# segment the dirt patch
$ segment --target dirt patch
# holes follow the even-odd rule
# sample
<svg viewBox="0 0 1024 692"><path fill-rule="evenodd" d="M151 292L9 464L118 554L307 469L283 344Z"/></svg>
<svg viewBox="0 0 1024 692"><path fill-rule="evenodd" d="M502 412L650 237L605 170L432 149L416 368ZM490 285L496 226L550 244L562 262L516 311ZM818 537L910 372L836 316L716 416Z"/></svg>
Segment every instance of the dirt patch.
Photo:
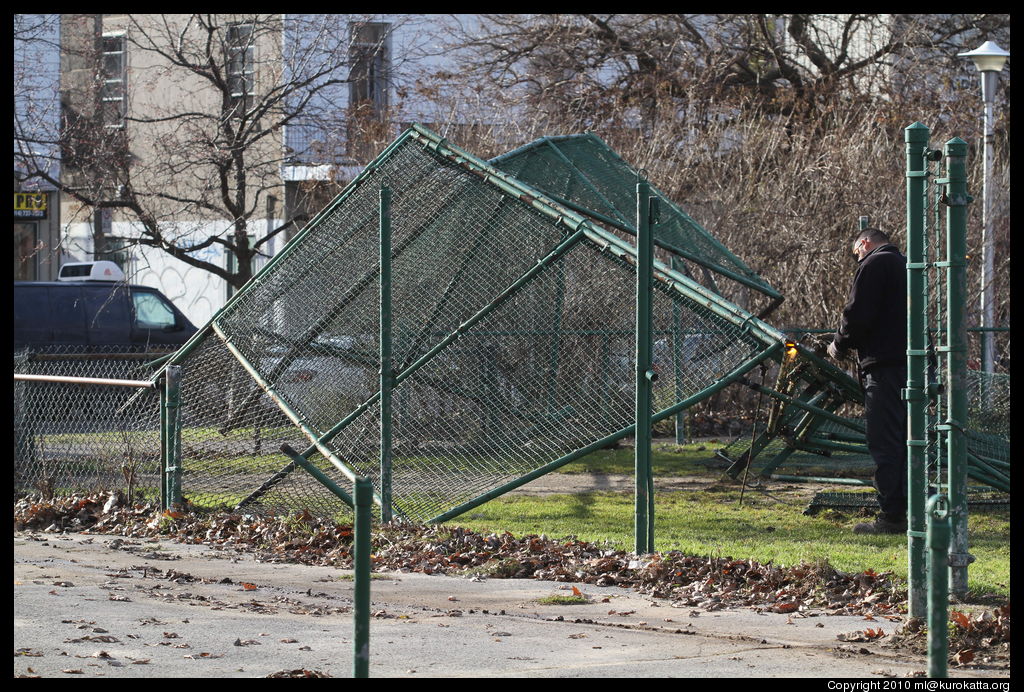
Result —
<svg viewBox="0 0 1024 692"><path fill-rule="evenodd" d="M583 473L549 473L509 493L513 495L540 496L554 494L573 494L595 492L633 492L635 488L635 477L629 474ZM797 483L759 478L748 478L745 492L755 496L764 496L791 504L809 504L818 492L836 490L836 486L819 482ZM709 476L654 476L655 493L676 492L720 492L724 490L740 490L743 482L739 479L732 479L724 475L720 478Z"/></svg>

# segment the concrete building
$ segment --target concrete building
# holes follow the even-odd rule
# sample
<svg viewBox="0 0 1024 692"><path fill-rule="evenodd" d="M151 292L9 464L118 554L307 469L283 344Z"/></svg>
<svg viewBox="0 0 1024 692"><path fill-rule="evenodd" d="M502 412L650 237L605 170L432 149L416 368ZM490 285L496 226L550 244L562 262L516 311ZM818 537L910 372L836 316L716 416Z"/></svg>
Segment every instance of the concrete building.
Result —
<svg viewBox="0 0 1024 692"><path fill-rule="evenodd" d="M62 178L80 193L63 195L60 207L65 260L110 259L121 264L130 282L158 287L197 325L209 320L244 279L254 273L400 131L402 124L422 119L423 113L395 95L400 76L438 59L430 47L435 21L409 15L153 15L79 14L61 16L61 110L65 141Z"/></svg>

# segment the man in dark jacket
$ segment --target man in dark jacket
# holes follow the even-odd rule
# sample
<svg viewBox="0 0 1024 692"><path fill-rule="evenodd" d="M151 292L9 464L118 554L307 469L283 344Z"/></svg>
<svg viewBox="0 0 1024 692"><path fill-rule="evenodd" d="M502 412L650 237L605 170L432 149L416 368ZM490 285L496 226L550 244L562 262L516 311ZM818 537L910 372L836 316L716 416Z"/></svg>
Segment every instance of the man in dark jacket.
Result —
<svg viewBox="0 0 1024 692"><path fill-rule="evenodd" d="M881 512L873 523L856 524L854 533L904 533L907 528L907 409L900 392L906 385L907 311L906 276L906 258L881 230L864 229L852 245L858 264L840 326L828 348L829 355L838 360L850 349L856 349L864 385L867 446L876 466L875 481Z"/></svg>

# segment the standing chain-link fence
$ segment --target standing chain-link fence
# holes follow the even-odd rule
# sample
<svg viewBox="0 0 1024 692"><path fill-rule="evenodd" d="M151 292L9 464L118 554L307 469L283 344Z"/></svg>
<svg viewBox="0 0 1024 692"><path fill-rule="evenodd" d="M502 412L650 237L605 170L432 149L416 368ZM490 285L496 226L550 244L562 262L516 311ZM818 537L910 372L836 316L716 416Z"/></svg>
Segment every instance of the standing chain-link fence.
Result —
<svg viewBox="0 0 1024 692"><path fill-rule="evenodd" d="M83 492L119 490L137 498L159 497L160 451L159 393L154 389L141 389L104 385L15 379L13 397L14 427L14 489L16 493L38 493L45 497ZM14 353L14 375L91 378L106 380L150 380L155 370L151 363L163 353L141 353L114 347L99 350L80 346L53 346L42 351L24 350Z"/></svg>

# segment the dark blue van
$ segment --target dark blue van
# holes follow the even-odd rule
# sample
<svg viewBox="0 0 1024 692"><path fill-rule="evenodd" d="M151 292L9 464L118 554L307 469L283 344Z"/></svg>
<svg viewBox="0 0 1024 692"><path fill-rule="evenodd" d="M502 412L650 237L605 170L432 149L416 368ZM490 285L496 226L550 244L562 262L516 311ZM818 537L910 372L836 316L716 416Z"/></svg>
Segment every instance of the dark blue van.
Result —
<svg viewBox="0 0 1024 692"><path fill-rule="evenodd" d="M54 347L77 346L82 352L121 350L131 351L166 350L180 346L198 330L157 288L125 284L122 271L111 261L66 264L61 269L57 282L14 282L14 349L49 350Z"/></svg>

